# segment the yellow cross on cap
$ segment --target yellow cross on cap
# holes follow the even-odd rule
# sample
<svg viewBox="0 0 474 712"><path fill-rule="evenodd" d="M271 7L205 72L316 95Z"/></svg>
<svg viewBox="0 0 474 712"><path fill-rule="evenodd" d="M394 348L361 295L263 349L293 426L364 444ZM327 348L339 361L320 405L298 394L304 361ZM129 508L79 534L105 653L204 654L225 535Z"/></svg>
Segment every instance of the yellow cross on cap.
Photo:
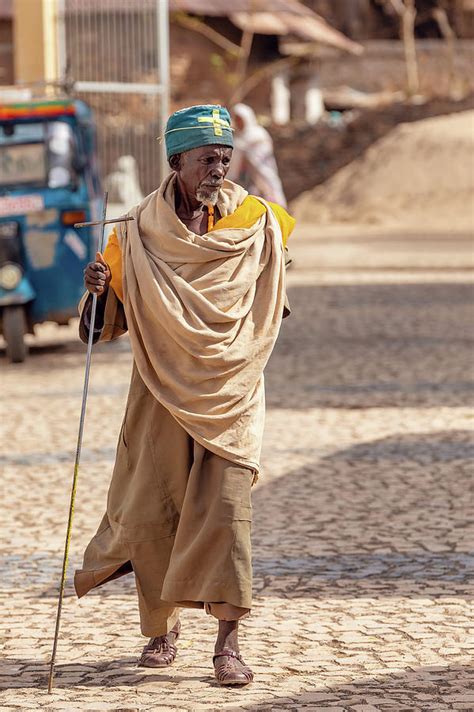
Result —
<svg viewBox="0 0 474 712"><path fill-rule="evenodd" d="M219 109L213 109L212 117L198 117L198 122L207 122L213 124L214 131L214 135L219 136L223 136L222 126L229 128L231 127L228 121L220 118L219 113Z"/></svg>

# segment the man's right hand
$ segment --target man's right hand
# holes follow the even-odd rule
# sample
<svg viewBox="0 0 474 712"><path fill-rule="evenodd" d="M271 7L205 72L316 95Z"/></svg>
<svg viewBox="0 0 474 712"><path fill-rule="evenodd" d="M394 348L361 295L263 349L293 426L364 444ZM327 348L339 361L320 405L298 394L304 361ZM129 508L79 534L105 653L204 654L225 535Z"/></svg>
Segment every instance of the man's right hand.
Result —
<svg viewBox="0 0 474 712"><path fill-rule="evenodd" d="M111 279L111 272L101 253L97 252L95 261L88 264L84 271L84 285L89 292L101 295L106 293Z"/></svg>

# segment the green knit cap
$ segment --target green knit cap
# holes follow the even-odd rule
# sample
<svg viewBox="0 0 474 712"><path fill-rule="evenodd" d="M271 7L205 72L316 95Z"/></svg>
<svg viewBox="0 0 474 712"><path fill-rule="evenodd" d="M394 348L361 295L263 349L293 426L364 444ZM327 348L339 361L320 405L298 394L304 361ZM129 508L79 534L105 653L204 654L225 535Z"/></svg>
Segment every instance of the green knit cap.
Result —
<svg viewBox="0 0 474 712"><path fill-rule="evenodd" d="M233 147L233 138L229 111L224 107L217 105L198 105L182 109L172 114L168 119L164 135L166 145L167 157L195 148L212 144L218 144Z"/></svg>

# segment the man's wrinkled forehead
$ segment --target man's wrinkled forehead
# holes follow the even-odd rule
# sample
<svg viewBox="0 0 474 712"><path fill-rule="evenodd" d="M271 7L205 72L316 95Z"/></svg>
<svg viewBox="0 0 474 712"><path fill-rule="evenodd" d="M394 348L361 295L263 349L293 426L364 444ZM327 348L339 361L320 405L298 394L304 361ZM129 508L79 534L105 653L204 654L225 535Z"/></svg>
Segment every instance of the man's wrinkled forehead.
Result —
<svg viewBox="0 0 474 712"><path fill-rule="evenodd" d="M186 158L186 160L191 160L199 158L226 156L231 157L233 149L231 147L219 144L212 144L194 148L182 153L182 156Z"/></svg>

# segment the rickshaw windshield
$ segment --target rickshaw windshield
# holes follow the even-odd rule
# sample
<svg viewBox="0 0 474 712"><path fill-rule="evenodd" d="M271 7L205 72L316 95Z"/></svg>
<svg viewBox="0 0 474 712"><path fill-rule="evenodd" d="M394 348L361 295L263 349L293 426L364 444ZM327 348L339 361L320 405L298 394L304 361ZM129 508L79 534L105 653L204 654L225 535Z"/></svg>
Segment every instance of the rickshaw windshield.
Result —
<svg viewBox="0 0 474 712"><path fill-rule="evenodd" d="M65 188L77 182L77 175L74 169L74 157L76 149L76 141L73 130L69 124L63 121L43 121L31 123L0 123L0 189L27 187Z"/></svg>

